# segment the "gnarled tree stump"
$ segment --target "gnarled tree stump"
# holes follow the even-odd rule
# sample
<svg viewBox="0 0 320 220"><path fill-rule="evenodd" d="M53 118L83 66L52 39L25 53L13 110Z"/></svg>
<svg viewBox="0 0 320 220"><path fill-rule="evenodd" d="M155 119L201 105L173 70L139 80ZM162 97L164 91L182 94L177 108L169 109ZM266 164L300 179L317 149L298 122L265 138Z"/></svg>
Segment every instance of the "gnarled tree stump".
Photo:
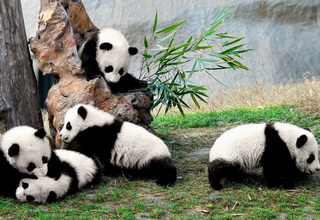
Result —
<svg viewBox="0 0 320 220"><path fill-rule="evenodd" d="M142 92L138 92L119 94L112 94L107 84L102 78L98 78L88 81L85 78L80 59L77 52L77 48L89 37L99 29L92 24L81 1L82 0L41 0L41 8L39 16L39 24L36 36L30 40L30 46L32 51L39 60L39 69L45 74L51 74L60 80L49 91L46 103L48 110L49 122L51 134L55 139L57 146L61 148L66 147L59 137L59 132L63 124L63 119L67 110L74 105L80 103L90 104L95 106L125 120L144 126L148 128L152 120L152 117L149 111L151 103L151 99Z"/></svg>

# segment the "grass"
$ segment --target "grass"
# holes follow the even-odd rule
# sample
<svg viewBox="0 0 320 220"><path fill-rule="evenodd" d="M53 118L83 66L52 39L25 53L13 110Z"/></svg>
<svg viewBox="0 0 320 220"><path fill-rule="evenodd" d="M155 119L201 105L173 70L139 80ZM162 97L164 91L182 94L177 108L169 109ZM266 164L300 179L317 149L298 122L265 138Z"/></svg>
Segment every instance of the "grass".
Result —
<svg viewBox="0 0 320 220"><path fill-rule="evenodd" d="M184 117L177 115L157 116L152 124L158 133L168 145L172 153L178 169L178 181L173 187L161 188L152 181L135 180L131 181L121 177L117 178L104 177L99 185L89 188L51 204L21 204L12 199L0 197L0 218L7 219L126 219L244 219L320 219L320 175L316 174L300 182L294 190L289 191L268 189L262 178L252 179L247 179L243 182L226 182L224 190L216 191L210 188L205 171L208 159L207 153L198 154L194 153L200 150L208 151L217 137L224 131L238 124L265 121L284 121L311 128L320 141L319 114L308 111L302 111L300 107L282 105L271 107L230 109L216 112L201 112L189 114Z"/></svg>

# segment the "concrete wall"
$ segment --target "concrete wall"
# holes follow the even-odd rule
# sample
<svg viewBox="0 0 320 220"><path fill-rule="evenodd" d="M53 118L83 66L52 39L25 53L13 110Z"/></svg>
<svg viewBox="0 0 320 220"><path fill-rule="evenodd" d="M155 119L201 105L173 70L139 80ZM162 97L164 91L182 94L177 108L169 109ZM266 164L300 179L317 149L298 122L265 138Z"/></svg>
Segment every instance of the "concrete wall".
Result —
<svg viewBox="0 0 320 220"><path fill-rule="evenodd" d="M266 85L300 80L307 71L312 76L320 76L320 0L238 0L179 0L175 1L169 0L82 0L94 24L98 27L112 26L120 30L125 34L132 45L137 46L142 52L143 46L143 38L151 32L154 16L157 9L159 14L159 26L164 27L188 18L178 36L185 41L190 35L197 36L208 26L215 15L225 6L236 11L227 19L219 31L225 31L232 35L245 37L246 47L254 50L245 55L243 63L249 67L249 71L237 70L215 71L213 75L229 87L240 85L246 85L258 82ZM28 37L34 36L37 29L37 18L40 0L21 0L25 19ZM200 84L208 86L214 90L223 87L208 75L201 73L193 80ZM132 73L138 75L141 61L137 55L130 67Z"/></svg>

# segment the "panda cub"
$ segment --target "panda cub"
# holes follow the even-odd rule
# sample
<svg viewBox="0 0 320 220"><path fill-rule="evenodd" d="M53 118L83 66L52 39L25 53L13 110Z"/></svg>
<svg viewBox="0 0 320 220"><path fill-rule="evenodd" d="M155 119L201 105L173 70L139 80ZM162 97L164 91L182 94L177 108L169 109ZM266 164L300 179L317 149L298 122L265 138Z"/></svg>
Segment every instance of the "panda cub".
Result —
<svg viewBox="0 0 320 220"><path fill-rule="evenodd" d="M173 185L176 180L177 171L168 148L162 140L145 129L132 123L123 121L106 112L94 107L90 105L78 104L67 111L65 115L63 127L60 132L60 137L64 142L69 143L68 148L82 153L88 156L97 158L104 167L105 174L129 174L135 176L149 178L155 178L157 184L163 186Z"/></svg>
<svg viewBox="0 0 320 220"><path fill-rule="evenodd" d="M46 175L48 170L48 161L51 156L50 142L45 138L46 132L42 129L37 130L26 126L18 126L6 131L2 136L0 144L0 165L2 181L0 181L0 195L14 196L16 188L18 187L19 183L22 178L35 178Z"/></svg>
<svg viewBox="0 0 320 220"><path fill-rule="evenodd" d="M302 174L312 174L320 169L318 157L318 145L313 134L309 131L290 124L277 122L269 124L252 124L242 125L231 129L222 134L215 142L210 151L209 157L208 172L209 183L214 189L218 190L222 189L221 179L226 178L233 178L243 173L262 168L263 173L269 187L274 188L282 187L288 189L293 188L296 180Z"/></svg>
<svg viewBox="0 0 320 220"><path fill-rule="evenodd" d="M16 190L16 197L19 201L24 202L38 202L42 203L47 202L54 202L59 198L64 196L68 194L75 193L79 189L95 181L98 176L98 168L94 161L90 158L84 155L77 152L62 149L54 150L54 154L60 159L53 164L52 163L52 167L61 169L60 177L54 178L48 176L40 177L37 179L21 179L19 186Z"/></svg>
<svg viewBox="0 0 320 220"><path fill-rule="evenodd" d="M85 71L87 80L90 80L100 76L104 78L113 93L124 92L141 88L147 87L148 85L146 81L139 80L127 72L131 56L137 54L138 49L134 47L130 47L128 42L121 32L111 28L105 28L100 30L96 33L82 45L78 52L82 62L82 67Z"/></svg>
<svg viewBox="0 0 320 220"><path fill-rule="evenodd" d="M91 158L76 152L64 150L53 150L45 131L42 129L37 130L28 126L18 126L7 131L3 136L1 140L0 168L3 170L2 175L5 181L1 181L1 190L5 193L9 193L9 195L14 196L20 201L51 202L67 194L75 192L79 188L92 182L98 177L98 168L96 164Z"/></svg>

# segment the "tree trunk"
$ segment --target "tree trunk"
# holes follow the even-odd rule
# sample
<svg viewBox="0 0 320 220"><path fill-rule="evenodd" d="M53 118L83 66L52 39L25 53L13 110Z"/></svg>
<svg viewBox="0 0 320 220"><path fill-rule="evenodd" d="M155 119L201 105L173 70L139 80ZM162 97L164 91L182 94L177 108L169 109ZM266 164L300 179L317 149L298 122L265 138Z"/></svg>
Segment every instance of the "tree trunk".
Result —
<svg viewBox="0 0 320 220"><path fill-rule="evenodd" d="M39 25L36 37L30 40L30 47L32 51L39 60L39 69L45 74L51 74L59 79L59 82L53 86L49 91L46 103L48 110L49 124L51 133L58 147L62 148L66 147L60 139L59 132L63 124L64 115L69 108L79 103L91 104L114 115L123 119L149 128L152 117L149 111L152 99L142 92L136 92L120 94L112 94L107 84L102 78L98 78L88 81L85 78L84 71L81 67L81 61L78 55L77 48L94 33L98 30L92 23L86 12L81 0L41 0L41 8L38 21Z"/></svg>
<svg viewBox="0 0 320 220"><path fill-rule="evenodd" d="M1 0L0 3L0 83L0 133L2 133L8 129L18 125L28 125L38 128L43 126L39 103L36 79L33 70L27 43L23 18L20 0Z"/></svg>

